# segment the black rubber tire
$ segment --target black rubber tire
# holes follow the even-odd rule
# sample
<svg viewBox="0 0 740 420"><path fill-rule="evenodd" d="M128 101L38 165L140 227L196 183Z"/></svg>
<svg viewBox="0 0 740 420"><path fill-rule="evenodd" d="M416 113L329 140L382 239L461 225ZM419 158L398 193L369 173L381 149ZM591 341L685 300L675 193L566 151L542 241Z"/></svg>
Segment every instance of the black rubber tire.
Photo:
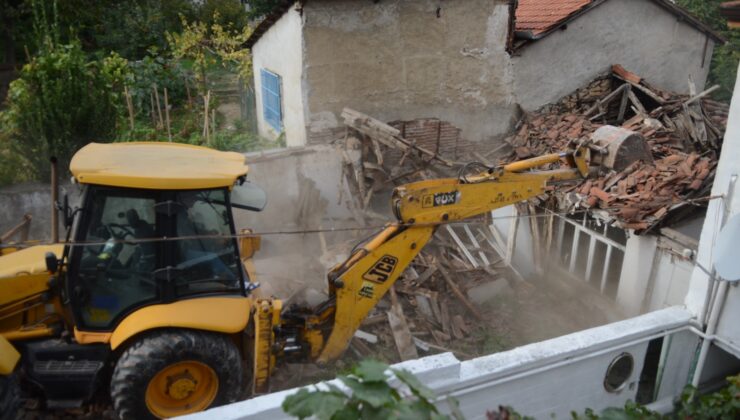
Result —
<svg viewBox="0 0 740 420"><path fill-rule="evenodd" d="M20 387L15 373L8 376L0 376L0 420L14 420L18 418L20 405Z"/></svg>
<svg viewBox="0 0 740 420"><path fill-rule="evenodd" d="M240 354L233 342L225 335L202 331L180 329L178 330L158 330L145 335L131 344L118 359L111 380L111 397L115 411L121 420L138 419L152 419L156 418L147 408L145 397L147 387L151 379L162 369L171 364L188 360L198 361L211 367L218 377L219 385L217 394L210 408L236 401L240 397L242 389L242 367Z"/></svg>

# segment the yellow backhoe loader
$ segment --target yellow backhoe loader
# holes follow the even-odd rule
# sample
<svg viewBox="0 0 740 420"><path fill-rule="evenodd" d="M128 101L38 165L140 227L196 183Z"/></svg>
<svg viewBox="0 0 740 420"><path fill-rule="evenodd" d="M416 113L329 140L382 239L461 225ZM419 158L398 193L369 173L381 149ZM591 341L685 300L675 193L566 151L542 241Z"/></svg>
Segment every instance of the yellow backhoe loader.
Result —
<svg viewBox="0 0 740 420"><path fill-rule="evenodd" d="M69 167L83 193L80 207L72 209L66 201L59 206L67 237L63 244L37 245L0 256L0 419L12 418L18 403L18 386L43 397L47 407L76 407L107 390L120 419L166 418L195 412L269 391L270 374L281 361L328 363L340 357L360 324L443 223L462 220L542 194L548 187L589 176L591 156L603 158L607 149L582 144L565 151L493 168L474 163L463 168L459 177L418 182L395 188L391 202L397 220L369 240L358 245L345 261L332 269L328 276L329 299L316 306L284 306L280 299L259 297L249 259L259 246L259 238L237 234L232 213L234 209L261 211L267 202L263 191L246 180L248 169L242 154L173 143L89 144L77 152ZM561 162L560 169L535 171L536 167Z"/></svg>

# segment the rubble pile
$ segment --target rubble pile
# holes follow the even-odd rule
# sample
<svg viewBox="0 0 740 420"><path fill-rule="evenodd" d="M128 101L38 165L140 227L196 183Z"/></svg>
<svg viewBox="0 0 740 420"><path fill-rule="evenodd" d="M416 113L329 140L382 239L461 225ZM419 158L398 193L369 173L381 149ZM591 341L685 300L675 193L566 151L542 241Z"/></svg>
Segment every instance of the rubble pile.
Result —
<svg viewBox="0 0 740 420"><path fill-rule="evenodd" d="M495 330L506 331L506 317L499 314L498 318L486 317L478 305L502 290L519 290L527 284L508 269L508 265L500 255L501 244L495 247L496 240L485 222L473 221L465 226L446 225L439 230L389 292L390 299L381 301L363 324L350 345L350 350L359 357L399 355L394 360L408 360L430 352L451 351L461 358L471 358L490 350L484 341L490 339L489 332L493 323L500 322ZM345 179L352 192L355 207L364 219L389 219L379 215L372 209L371 198L389 192L393 186L434 177L447 176L449 171L454 172L459 165L454 159L459 157L462 141L457 138L459 130L446 123L433 120L414 121L407 124L395 122L398 128L351 109L345 109L342 114L348 129L345 154Z"/></svg>
<svg viewBox="0 0 740 420"><path fill-rule="evenodd" d="M602 167L598 175L517 206L520 214L536 212L538 203L555 199L562 210L586 209L610 223L643 232L659 225L669 217L707 198L710 192L728 116L729 106L707 98L716 87L697 93L689 82L690 94L682 95L657 89L634 74L615 64L610 75L601 77L558 102L523 116L512 133L499 145L484 151L476 150L459 137L459 130L439 120L429 119L387 124L352 109L346 109L341 113L347 127L344 174L359 219L387 219L372 210L372 198L389 192L396 185L432 178L454 176L462 165L473 160L492 166L562 151L585 142L593 144L592 137L601 127L614 126L627 133L644 137L649 147L644 159L615 171ZM479 304L505 291L526 295L533 287L509 267L510 246L491 225L490 220L474 220L467 224L442 226L389 293L391 299L382 301L365 321L349 347L359 357L397 354L401 360L418 357L419 352L452 351L462 358L475 357L481 350L490 352L483 341L490 330L506 332L507 316L497 311L496 317L485 316ZM552 241L551 220L542 235L546 244ZM534 237L539 237L538 224L530 222ZM509 148L502 159L494 160ZM532 244L536 254L538 244Z"/></svg>
<svg viewBox="0 0 740 420"><path fill-rule="evenodd" d="M605 125L617 126L640 134L647 140L654 162L639 161L620 171L604 171L599 177L586 180L579 185L557 191L561 207L590 209L622 227L642 231L652 228L694 199L707 197L710 191L728 116L728 106L705 97L716 87L694 95L681 95L654 88L639 77L615 64L611 76L597 80L554 105L548 106L537 112L525 115L517 125L515 133L506 139L513 151L503 160L508 162L560 151L590 139L596 130Z"/></svg>

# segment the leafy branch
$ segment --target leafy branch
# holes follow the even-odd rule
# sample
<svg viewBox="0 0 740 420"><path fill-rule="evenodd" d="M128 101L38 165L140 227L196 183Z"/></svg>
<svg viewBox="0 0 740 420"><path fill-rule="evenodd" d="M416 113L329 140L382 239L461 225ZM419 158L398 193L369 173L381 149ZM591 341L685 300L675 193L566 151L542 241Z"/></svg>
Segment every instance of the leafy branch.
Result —
<svg viewBox="0 0 740 420"><path fill-rule="evenodd" d="M282 406L285 412L301 419L313 416L320 420L372 419L448 419L449 417L439 413L433 402L435 397L431 390L426 387L412 374L404 370L389 369L388 365L376 361L364 360L347 375L339 375L339 379L346 387L346 391L332 384L326 384L326 391L315 386L302 389L285 399ZM389 370L401 384L398 388L389 385ZM452 404L454 418L463 419L456 405Z"/></svg>

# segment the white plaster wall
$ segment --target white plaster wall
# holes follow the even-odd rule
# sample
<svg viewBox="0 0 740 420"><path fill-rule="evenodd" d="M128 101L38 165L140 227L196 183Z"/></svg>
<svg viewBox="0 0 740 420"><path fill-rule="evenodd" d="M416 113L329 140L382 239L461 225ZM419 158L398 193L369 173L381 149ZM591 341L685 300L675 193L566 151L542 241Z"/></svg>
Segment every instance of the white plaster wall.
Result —
<svg viewBox="0 0 740 420"><path fill-rule="evenodd" d="M682 305L688 291L690 281L694 266L692 262L680 258L663 249L658 249L655 260L655 265L653 268L653 274L651 280L650 293L646 297L647 300L646 305L645 312L661 309L672 306Z"/></svg>
<svg viewBox="0 0 740 420"><path fill-rule="evenodd" d="M655 260L655 256L657 248L657 238L652 235L636 235L632 232L630 232L625 248L625 252L616 300L627 316L635 316L641 313L642 305L648 286L648 282Z"/></svg>
<svg viewBox="0 0 740 420"><path fill-rule="evenodd" d="M276 139L280 134L273 129L264 119L260 70L266 69L280 76L282 87L282 113L285 136L288 147L306 145L304 107L301 80L303 69L303 58L302 54L303 42L303 25L302 18L299 12L291 8L264 34L252 49L256 99L258 129L261 136L271 139Z"/></svg>
<svg viewBox="0 0 740 420"><path fill-rule="evenodd" d="M704 87L713 51L713 41L709 41L702 68L702 57L707 37L671 13L649 0L610 0L568 23L567 29L556 32L523 48L513 60L515 69L515 90L517 100L525 110L534 110L548 103L554 102L590 81L597 75L608 71L612 64L619 64L645 78L653 85L674 91L683 92L688 90L687 80L690 74L700 90Z"/></svg>
<svg viewBox="0 0 740 420"><path fill-rule="evenodd" d="M676 345L664 346L664 385L660 387L668 394L684 386L690 364L684 355L694 353L690 338L684 331L692 314L680 308L670 308L631 319L520 347L512 350L461 362L449 353L431 356L398 364L392 367L411 371L438 396L437 406L444 412L448 411L446 396L451 395L459 401L461 410L467 419L484 419L486 410L497 409L499 404L511 406L523 414L537 418L569 418L571 410L582 412L588 407L598 412L605 408L623 406L628 399L634 400L649 340L675 331ZM290 389L183 417L191 420L220 419L288 419L279 407L286 396L295 393L298 389ZM622 352L629 352L634 358L634 368L624 388L616 393L608 393L603 386L604 375L611 361Z"/></svg>
<svg viewBox="0 0 740 420"><path fill-rule="evenodd" d="M516 271L520 275L525 278L533 278L538 275L535 264L533 249L533 241L529 224L530 218L519 216L515 206L511 205L492 211L493 225L501 235L508 242L511 229L512 217L519 217L516 234L514 250L511 260L511 265ZM506 248L502 249L505 253Z"/></svg>
<svg viewBox="0 0 740 420"><path fill-rule="evenodd" d="M729 191L731 175L740 175L740 118L740 79L736 84L721 155L717 169L711 195L726 195ZM740 179L736 185L732 201L715 199L709 202L703 229L701 234L697 258L697 262L707 268L712 267L713 248L720 229L720 221L726 207L729 211L728 218L735 214L740 214ZM730 286L728 292L727 297L723 305L718 325L717 336L740 350L740 325L737 321L740 317L740 288L736 286ZM708 276L698 266L693 272L688 294L685 301L688 308L697 315L703 313L708 284Z"/></svg>

